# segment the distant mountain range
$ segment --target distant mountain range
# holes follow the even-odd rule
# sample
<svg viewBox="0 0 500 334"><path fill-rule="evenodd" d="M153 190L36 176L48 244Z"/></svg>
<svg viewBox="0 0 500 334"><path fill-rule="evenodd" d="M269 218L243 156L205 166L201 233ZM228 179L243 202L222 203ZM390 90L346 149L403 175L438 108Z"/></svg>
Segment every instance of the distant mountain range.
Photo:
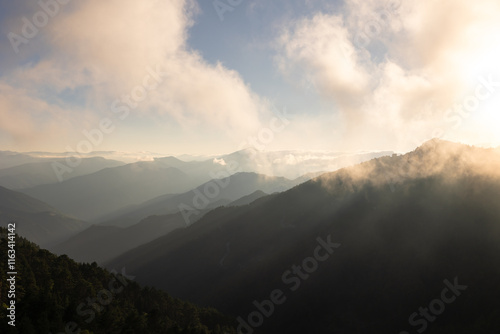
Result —
<svg viewBox="0 0 500 334"><path fill-rule="evenodd" d="M39 199L74 217L89 221L94 221L105 215L128 205L139 203L166 193L179 193L187 191L195 187L199 183L179 169L167 166L159 162L139 162L113 168L107 168L92 174L76 177L66 181L22 190L24 193Z"/></svg>
<svg viewBox="0 0 500 334"><path fill-rule="evenodd" d="M15 152L11 151L0 151L0 169L3 169L17 166L28 163L40 162L45 159L39 157L24 153Z"/></svg>
<svg viewBox="0 0 500 334"><path fill-rule="evenodd" d="M200 158L189 161L183 161L174 157L156 158L152 161L144 161L126 164L120 161L85 155L71 172L57 175L53 164L67 165L66 153L57 154L45 152L23 153L0 151L0 186L5 197L11 196L20 202L16 209L4 206L1 214L5 219L3 223L10 219L19 221L22 226L19 231L23 235L45 247L52 247L89 227L89 223L103 222L107 225L126 227L136 224L151 216L157 216L156 221L170 220L166 216L177 213L182 205L192 207L197 191L201 193L213 178L219 183L231 180L228 187L220 189L220 193L200 210L189 216L190 224L211 209L229 203L258 191L269 193L284 191L317 175L324 169L334 168L391 152L382 152L355 154L327 153L316 155L301 152L260 152L247 149L238 152L204 160ZM264 170L272 174L285 170L291 175L301 175L294 180L278 177L257 176L254 170ZM36 199L45 207L34 213L23 203ZM147 233L143 241L170 231L172 226L160 230L159 234ZM95 152L108 157L121 155L111 152ZM130 248L118 248L114 256ZM24 193L25 197L18 193L9 193L8 189ZM251 196L240 203L251 202ZM142 243L128 243L137 247ZM99 257L101 261L112 257Z"/></svg>
<svg viewBox="0 0 500 334"><path fill-rule="evenodd" d="M89 224L80 220L69 217L50 206L36 199L24 194L0 187L0 226L6 227L9 222L16 222L17 233L44 247L50 247L76 234L89 227Z"/></svg>
<svg viewBox="0 0 500 334"><path fill-rule="evenodd" d="M126 227L135 224L140 220L151 215L161 215L179 212L183 208L194 213L186 213L189 218L199 216L195 212L200 205L204 209L213 208L222 205L224 205L260 190L267 193L281 192L287 190L300 183L301 180L296 181L287 179L282 177L274 177L256 174L257 173L238 173L229 177L221 179L209 181L190 191L177 195L164 195L154 198L139 205L130 207L116 212L101 224Z"/></svg>
<svg viewBox="0 0 500 334"><path fill-rule="evenodd" d="M93 173L101 170L105 168L109 168L124 165L121 161L109 160L99 157L84 158L79 161L78 167L74 168L69 168L68 171L57 173L53 163L66 164L66 159L50 159L46 161L26 163L5 169L0 169L0 186L15 190L29 188L41 185L51 184L70 179L76 177Z"/></svg>
<svg viewBox="0 0 500 334"><path fill-rule="evenodd" d="M124 165L122 161L110 160L99 157L90 157L86 155L70 173L63 173L58 176L54 170L54 162L66 166L66 159L57 154L42 152L35 152L31 155L12 152L0 152L0 166L9 167L0 170L0 184L12 190L19 190L48 204L73 217L92 222L100 222L117 217L117 212L131 210L126 206L135 206L159 196L181 194L191 190L213 179L223 179L233 174L245 172L284 177L303 182L326 171L330 171L392 153L393 152L345 153L321 153L292 151L270 152L261 152L250 149L240 151L204 160L183 161L174 157L157 157L150 161L141 161ZM110 156L110 152L101 152L106 156Z"/></svg>
<svg viewBox="0 0 500 334"><path fill-rule="evenodd" d="M235 164L241 168L240 172L254 172L260 174L285 177L291 179L296 179L306 174L321 173L333 171L349 166L352 166L365 161L384 156L389 156L395 152L390 151L349 153L345 152L324 152L290 151L264 152L250 149L247 149L213 159L220 164Z"/></svg>
<svg viewBox="0 0 500 334"><path fill-rule="evenodd" d="M204 195L206 185L220 186L214 181L210 181L194 190L180 195L172 196L163 196L150 201L102 225L93 226L50 250L58 254L66 254L78 261L104 263L125 252L148 242L179 228L185 228L200 219L207 212L216 207L225 205L232 206L246 205L261 197L266 195L265 191L269 193L280 192L295 186L296 182L280 177L269 177L252 173L238 173L228 178L219 180L220 185L226 185L220 188L218 196L212 198ZM193 213L179 213L179 207L183 204L188 205L193 209ZM198 209L194 203L202 197L207 200L206 205Z"/></svg>
<svg viewBox="0 0 500 334"><path fill-rule="evenodd" d="M249 205L214 209L188 228L179 229L124 254L108 263L109 267L126 266L142 283L169 290L174 295L205 305L212 305L239 318L239 329L245 333L381 333L423 330L429 328L429 333L492 333L500 329L499 287L500 269L496 264L500 262L500 155L498 150L477 148L433 139L408 154L380 158L318 177L284 192L259 198ZM442 298L446 287L456 301L446 305L446 312L436 309L435 298ZM430 303L434 315L426 317L415 312ZM255 312L260 312L263 320L259 322Z"/></svg>

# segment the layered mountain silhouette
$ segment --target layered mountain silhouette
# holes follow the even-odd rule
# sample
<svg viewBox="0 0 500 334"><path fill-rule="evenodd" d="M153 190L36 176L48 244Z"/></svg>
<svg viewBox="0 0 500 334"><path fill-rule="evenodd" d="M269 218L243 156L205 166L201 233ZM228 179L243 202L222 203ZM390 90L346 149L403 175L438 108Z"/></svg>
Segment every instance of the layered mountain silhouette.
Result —
<svg viewBox="0 0 500 334"><path fill-rule="evenodd" d="M22 193L13 191L0 186L0 226L6 227L9 221L16 222L16 229L19 234L30 239L44 247L48 247L58 243L76 234L89 227L89 223L69 217L43 202Z"/></svg>
<svg viewBox="0 0 500 334"><path fill-rule="evenodd" d="M17 152L9 151L0 151L0 169L4 169L28 163L39 162L44 160L42 158L34 157L30 155Z"/></svg>
<svg viewBox="0 0 500 334"><path fill-rule="evenodd" d="M15 190L29 188L41 185L56 183L76 177L93 173L103 169L120 166L124 164L123 162L105 159L101 157L94 157L90 158L82 158L77 167L73 168L68 167L65 159L44 159L47 161L27 163L4 169L0 169L0 186ZM58 165L66 166L67 170L61 169Z"/></svg>
<svg viewBox="0 0 500 334"><path fill-rule="evenodd" d="M77 261L86 262L97 262L101 264L114 258L129 250L151 241L176 229L187 227L201 218L206 213L212 209L223 205L236 206L246 205L267 194L260 189L270 192L278 192L286 190L297 184L293 181L278 177L270 177L253 173L238 173L228 178L210 181L194 190L177 196L164 196L148 202L143 206L107 223L112 225L95 225L64 242L49 249L58 254L66 254ZM220 187L218 196L211 198L203 194L207 185ZM197 208L193 201L197 202L202 195L208 201L205 206ZM179 208L184 204L191 207L192 212L179 212Z"/></svg>
<svg viewBox="0 0 500 334"><path fill-rule="evenodd" d="M187 226L181 213L158 216L149 216L138 223L126 228L114 226L106 226L94 225L87 229L50 249L52 251L57 254L65 254L77 261L82 262L96 262L100 264L104 263L134 248L149 242L180 228L184 228Z"/></svg>
<svg viewBox="0 0 500 334"><path fill-rule="evenodd" d="M201 216L197 211L213 208L232 202L259 190L268 193L280 192L287 190L300 183L300 180L291 180L281 177L275 177L251 173L238 173L229 177L211 180L192 190L178 195L169 194L160 196L150 200L140 205L134 206L117 211L101 224L125 227L135 224L143 218L153 215L163 215L183 211L188 222L192 222Z"/></svg>
<svg viewBox="0 0 500 334"><path fill-rule="evenodd" d="M138 162L114 168L107 168L91 174L74 178L60 183L39 186L22 191L27 194L43 201L66 213L84 220L96 220L103 215L108 214L125 206L142 202L166 193L179 193L187 191L199 184L197 180L193 180L190 176L178 169L155 162Z"/></svg>
<svg viewBox="0 0 500 334"><path fill-rule="evenodd" d="M401 333L491 333L500 330L499 286L500 268L496 265L500 260L500 155L498 150L484 149L433 139L408 154L380 158L318 177L284 192L260 198L249 205L214 209L188 228L177 230L124 254L106 265L112 267L127 266L139 282L168 290L174 295L205 305L212 305L239 318L239 330L243 333Z"/></svg>
<svg viewBox="0 0 500 334"><path fill-rule="evenodd" d="M174 157L158 158L156 160L171 166L178 168L191 175L205 176L210 173L214 175L228 170L234 170L234 172L253 172L259 174L284 177L290 179L296 179L307 174L313 174L326 171L333 171L344 167L354 165L378 157L392 155L392 151L350 153L338 152L323 152L323 153L303 151L260 151L253 148L248 148L231 153L200 161L182 161Z"/></svg>
<svg viewBox="0 0 500 334"><path fill-rule="evenodd" d="M241 198L229 203L227 206L241 206L248 205L257 200L268 195L268 193L264 193L266 192L260 190L256 190L256 191L248 195L241 197Z"/></svg>
<svg viewBox="0 0 500 334"><path fill-rule="evenodd" d="M100 222L117 217L115 211L124 210L128 206L134 206L162 195L184 193L212 179L225 178L237 173L250 172L274 176L284 176L288 178L304 181L325 170L334 170L376 157L387 155L392 152L369 152L353 154L339 153L314 153L290 151L274 152L263 152L252 149L247 149L201 161L183 161L174 157L155 158L154 161L143 161L124 165L120 162L98 158L83 158L77 168L71 168L71 172L63 172L58 176L52 165L54 161L65 165L63 159L50 160L12 152L0 152L0 161L4 166L13 168L0 170L0 185L23 192L47 203L61 211L80 219L93 222Z"/></svg>

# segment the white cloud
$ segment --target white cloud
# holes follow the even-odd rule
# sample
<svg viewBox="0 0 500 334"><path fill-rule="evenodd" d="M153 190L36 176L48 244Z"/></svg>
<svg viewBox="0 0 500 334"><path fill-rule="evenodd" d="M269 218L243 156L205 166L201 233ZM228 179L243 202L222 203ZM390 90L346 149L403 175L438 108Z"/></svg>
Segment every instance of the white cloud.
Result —
<svg viewBox="0 0 500 334"><path fill-rule="evenodd" d="M225 160L223 158L217 159L219 158L214 158L213 161L214 164L218 164L222 166L225 166L226 164Z"/></svg>
<svg viewBox="0 0 500 334"><path fill-rule="evenodd" d="M26 94L18 98L29 99L34 91L44 91L46 96L38 98L47 105L36 112L45 113L46 118L65 117L68 124L79 118L82 106L71 102L61 103L60 94L69 90L81 90L80 96L86 109L93 109L96 116L107 116L112 102L144 82L148 66L155 68L159 63L168 75L161 85L146 98L134 112L153 115L164 114L186 127L212 127L221 132L231 131L235 133L254 131L260 124L260 118L267 115L266 103L250 90L238 73L219 64L210 65L194 50L189 49L187 44L188 30L191 26L198 10L196 2L192 0L172 0L168 1L146 0L111 0L107 1L89 0L75 3L53 18L43 31L48 51L39 62L12 71L8 77L1 78L10 88ZM24 110L17 119L28 126L34 122L31 110ZM4 126L3 131L12 132L18 138L24 130ZM81 123L73 130L81 133ZM60 114L58 109L64 109Z"/></svg>
<svg viewBox="0 0 500 334"><path fill-rule="evenodd" d="M358 104L369 87L370 79L368 72L361 62L361 57L355 49L349 38L349 33L345 26L343 18L335 15L326 15L321 13L310 19L304 19L296 23L282 34L278 41L283 53L278 58L280 69L287 75L293 77L301 74L314 84L322 95L332 96L342 109L351 109Z"/></svg>
<svg viewBox="0 0 500 334"><path fill-rule="evenodd" d="M20 149L31 150L33 142L43 141L52 144L60 142L62 138L71 138L76 126L80 127L91 124L95 119L89 112L83 109L78 109L79 113L73 116L69 115L67 111L55 104L49 103L39 96L36 91L25 88L13 87L0 79L0 131L7 134L7 140L17 144Z"/></svg>
<svg viewBox="0 0 500 334"><path fill-rule="evenodd" d="M442 125L445 111L461 100L477 83L478 76L486 73L499 72L497 64L500 54L500 26L498 19L500 12L500 2L493 0L485 0L478 3L465 0L447 0L438 2L430 0L386 1L347 0L342 12L333 14L317 13L313 17L291 22L278 39L280 45L278 63L285 76L294 75L314 82L320 93L334 102L349 130L345 141L363 140L388 144L397 143L407 148L432 136L435 128Z"/></svg>

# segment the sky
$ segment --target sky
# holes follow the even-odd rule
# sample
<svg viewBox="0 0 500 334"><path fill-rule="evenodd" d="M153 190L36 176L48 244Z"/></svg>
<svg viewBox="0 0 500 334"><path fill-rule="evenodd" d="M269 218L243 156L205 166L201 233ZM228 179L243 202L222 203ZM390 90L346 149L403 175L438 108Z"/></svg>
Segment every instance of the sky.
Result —
<svg viewBox="0 0 500 334"><path fill-rule="evenodd" d="M354 0L338 1L310 0L106 0L68 0L14 1L0 0L0 150L65 152L116 151L206 155L227 153L248 147L264 150L355 151L388 150L406 152L434 137L480 146L500 146L500 2L496 0Z"/></svg>

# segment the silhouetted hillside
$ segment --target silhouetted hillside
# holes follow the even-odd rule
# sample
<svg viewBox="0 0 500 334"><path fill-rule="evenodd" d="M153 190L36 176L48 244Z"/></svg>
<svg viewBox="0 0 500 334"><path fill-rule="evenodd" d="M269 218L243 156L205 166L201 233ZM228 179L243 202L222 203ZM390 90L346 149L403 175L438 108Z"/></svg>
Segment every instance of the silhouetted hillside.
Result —
<svg viewBox="0 0 500 334"><path fill-rule="evenodd" d="M116 216L103 222L103 225L123 226L123 227L132 225L145 218L152 215L162 215L176 213L185 207L184 211L188 217L189 224L202 217L201 214L194 214L197 205L202 207L203 210L217 207L231 202L259 190L269 193L284 191L298 184L296 181L287 179L282 177L275 177L251 173L238 173L226 178L209 181L190 191L177 195L173 195L167 194L150 200L138 206L133 206L116 212Z"/></svg>
<svg viewBox="0 0 500 334"><path fill-rule="evenodd" d="M96 262L99 264L103 264L124 253L130 250L169 233L177 229L185 228L196 221L193 216L193 221L188 224L180 212L175 214L157 215L150 216L142 220L138 223L125 228L114 226L98 225L94 225L78 234L59 244L49 249L56 254L65 254L76 261L83 262ZM267 196L267 194L261 191L254 192L226 205L231 206L236 206L247 205L262 197ZM207 208L206 210L200 210L199 219L211 209ZM216 204L225 205L220 200Z"/></svg>
<svg viewBox="0 0 500 334"><path fill-rule="evenodd" d="M138 223L126 228L111 226L106 226L94 225L78 234L50 249L52 251L57 254L65 254L79 262L95 262L102 264L132 249L162 236L179 228L185 228L187 225L180 213L165 215L147 217Z"/></svg>
<svg viewBox="0 0 500 334"><path fill-rule="evenodd" d="M219 206L227 205L242 205L247 204L267 194L257 189L263 189L270 192L283 191L295 185L294 181L278 177L271 177L249 173L239 173L225 179L212 181L199 187L195 190L179 195L167 195L151 200L116 219L105 223L101 226L94 226L50 249L57 254L65 254L78 261L91 262L95 261L101 264L114 258L125 252L162 236L179 228L185 228L201 218L208 211ZM219 195L213 198L207 197L207 205L200 209L196 209L193 201L196 197L203 196L204 190L207 184L213 186L225 185L219 188ZM179 212L180 205L187 205L197 212L180 214ZM107 228L110 226L117 226L121 228ZM239 200L233 204L231 199ZM242 196L250 193L248 198Z"/></svg>
<svg viewBox="0 0 500 334"><path fill-rule="evenodd" d="M115 267L126 264L140 282L168 289L173 295L218 308L255 325L251 328L241 327L243 333L386 333L390 332L465 333L491 334L500 330L500 288L497 283L500 276L500 216L500 157L497 151L434 140L405 155L380 158L316 178L280 194L264 197L247 206L215 209L188 229L178 230L123 255L109 264ZM262 300L275 300L272 312L268 303L262 312ZM261 307L260 313L269 313L261 322L255 313ZM434 310L426 320L421 307Z"/></svg>
<svg viewBox="0 0 500 334"><path fill-rule="evenodd" d="M267 196L268 194L260 190L258 190L248 195L242 197L228 204L227 206L238 206L247 205L262 197Z"/></svg>
<svg viewBox="0 0 500 334"><path fill-rule="evenodd" d="M133 281L124 268L113 274L93 264L78 264L65 256L58 257L20 237L16 237L16 258L15 327L8 325L8 319L5 312L0 313L0 333L42 334L67 332L87 334L132 333L209 333L218 334L235 332L231 327L234 321L213 309L201 308L189 303L173 298L163 291L151 288L143 288ZM3 307L13 299L7 297L8 290L6 269L0 272L0 300ZM6 229L1 228L0 252L7 255ZM1 268L7 268L6 256L0 256L0 264Z"/></svg>

